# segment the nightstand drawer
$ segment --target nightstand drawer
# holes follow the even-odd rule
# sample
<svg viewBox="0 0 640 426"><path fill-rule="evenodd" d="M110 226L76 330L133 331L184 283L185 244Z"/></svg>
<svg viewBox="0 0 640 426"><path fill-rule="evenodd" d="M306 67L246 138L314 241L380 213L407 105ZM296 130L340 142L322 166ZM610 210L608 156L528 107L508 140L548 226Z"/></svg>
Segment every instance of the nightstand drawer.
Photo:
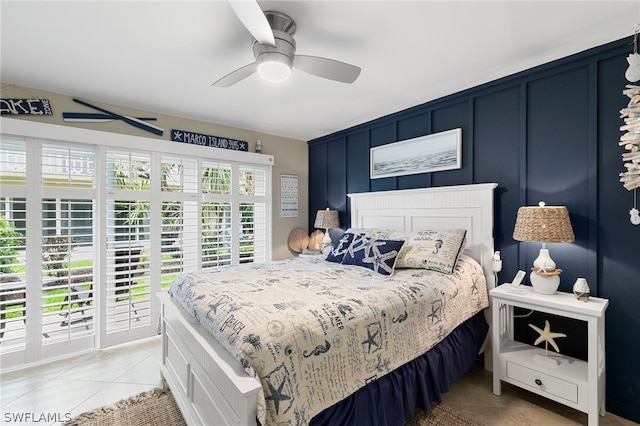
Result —
<svg viewBox="0 0 640 426"><path fill-rule="evenodd" d="M578 385L540 372L508 361L506 363L506 376L511 379L522 383L527 386L552 395L559 397L576 404L578 403Z"/></svg>

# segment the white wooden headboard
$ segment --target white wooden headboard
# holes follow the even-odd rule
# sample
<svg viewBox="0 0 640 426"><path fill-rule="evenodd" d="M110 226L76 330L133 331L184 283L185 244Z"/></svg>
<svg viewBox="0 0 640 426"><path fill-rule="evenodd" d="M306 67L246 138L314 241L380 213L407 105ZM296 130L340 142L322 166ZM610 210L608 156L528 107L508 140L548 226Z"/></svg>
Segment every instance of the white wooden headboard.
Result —
<svg viewBox="0 0 640 426"><path fill-rule="evenodd" d="M380 228L406 231L430 229L437 230L442 229L463 228L467 229L467 248L465 253L475 259L482 265L489 290L496 286L492 265L494 250L493 227L493 202L496 183L466 185L348 194L351 202L351 227L364 228Z"/></svg>

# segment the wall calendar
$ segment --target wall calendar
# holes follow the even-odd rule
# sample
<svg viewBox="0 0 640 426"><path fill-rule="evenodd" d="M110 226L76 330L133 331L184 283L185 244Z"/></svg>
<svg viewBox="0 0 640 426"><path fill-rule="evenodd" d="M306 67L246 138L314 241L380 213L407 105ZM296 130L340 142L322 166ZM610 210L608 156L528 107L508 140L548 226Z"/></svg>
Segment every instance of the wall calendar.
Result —
<svg viewBox="0 0 640 426"><path fill-rule="evenodd" d="M298 175L289 175L281 174L281 217L298 217Z"/></svg>

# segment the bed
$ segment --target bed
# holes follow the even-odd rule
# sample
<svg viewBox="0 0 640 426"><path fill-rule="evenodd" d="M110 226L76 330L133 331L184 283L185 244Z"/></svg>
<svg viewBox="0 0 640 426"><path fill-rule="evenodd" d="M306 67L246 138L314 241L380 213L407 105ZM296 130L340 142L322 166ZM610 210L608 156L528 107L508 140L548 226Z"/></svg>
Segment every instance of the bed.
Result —
<svg viewBox="0 0 640 426"><path fill-rule="evenodd" d="M441 274L442 264L429 268L411 266L411 256L404 256L404 267L384 273L384 265L362 267L357 256L351 253L353 262L331 262L317 258L301 258L184 274L172 284L169 294L159 294L162 304L162 373L188 423L213 425L238 424L303 424L401 424L419 408L424 408L470 367L480 349L485 350L485 363L491 365L490 353L484 345L488 327L484 317L488 303L487 290L495 286L491 260L493 255L493 183L357 194L349 194L352 231L344 235L365 241L369 246L397 255L409 245L408 237L441 230L463 231L465 253L459 253L451 270ZM388 232L384 236L366 234L373 229Z"/></svg>

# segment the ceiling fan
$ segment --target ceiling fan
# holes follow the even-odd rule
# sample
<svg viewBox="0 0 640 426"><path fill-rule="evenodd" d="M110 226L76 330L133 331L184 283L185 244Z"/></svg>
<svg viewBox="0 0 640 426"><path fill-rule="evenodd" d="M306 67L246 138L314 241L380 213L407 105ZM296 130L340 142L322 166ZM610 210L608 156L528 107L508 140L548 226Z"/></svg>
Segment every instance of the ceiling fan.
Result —
<svg viewBox="0 0 640 426"><path fill-rule="evenodd" d="M273 82L280 82L285 80L289 77L292 67L319 77L345 83L353 83L358 77L361 71L359 67L335 60L322 57L302 55L295 55L296 45L293 37L297 28L295 22L286 14L275 11L262 11L256 0L229 0L230 5L240 20L252 36L251 43L254 55L255 61L228 74L213 83L213 87L229 87L241 81L257 71L265 80Z"/></svg>

